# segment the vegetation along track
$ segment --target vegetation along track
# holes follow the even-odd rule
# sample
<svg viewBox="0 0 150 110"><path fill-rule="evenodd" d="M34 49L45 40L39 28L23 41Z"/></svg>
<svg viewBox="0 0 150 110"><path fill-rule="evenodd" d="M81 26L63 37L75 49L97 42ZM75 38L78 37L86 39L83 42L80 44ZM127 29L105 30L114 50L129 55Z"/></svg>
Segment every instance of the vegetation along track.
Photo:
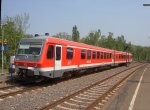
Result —
<svg viewBox="0 0 150 110"><path fill-rule="evenodd" d="M121 85L128 77L132 75L135 71L144 66L144 64L136 66L135 66L128 69L120 72L107 78L100 81L76 92L72 94L62 98L61 99L49 104L40 109L43 110L55 109L58 110L74 110L83 109L87 110L96 109L100 109L109 98Z"/></svg>

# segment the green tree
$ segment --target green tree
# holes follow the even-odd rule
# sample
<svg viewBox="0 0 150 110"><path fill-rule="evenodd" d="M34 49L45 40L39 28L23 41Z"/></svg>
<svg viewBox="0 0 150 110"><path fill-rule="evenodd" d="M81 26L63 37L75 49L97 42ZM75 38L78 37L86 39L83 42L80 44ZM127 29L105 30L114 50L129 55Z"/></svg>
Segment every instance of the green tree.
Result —
<svg viewBox="0 0 150 110"><path fill-rule="evenodd" d="M23 15L18 15L14 17L7 17L3 18L2 31L3 29L4 35L5 36L3 36L6 41L7 39L8 48L9 50L4 52L4 56L6 56L6 61L4 67L7 68L8 68L9 62L10 59L9 59L11 55L15 55L16 54L16 50L18 46L19 42L21 38L26 37L26 29L30 26L28 25L29 15L25 14ZM0 58L0 63L1 61L1 57ZM1 56L1 52L0 55Z"/></svg>
<svg viewBox="0 0 150 110"><path fill-rule="evenodd" d="M91 31L86 38L82 39L82 41L81 42L92 45L99 46L99 41L101 36L101 32L98 28L98 31Z"/></svg>
<svg viewBox="0 0 150 110"><path fill-rule="evenodd" d="M116 49L119 50L124 50L125 49L127 45L126 44L126 40L125 40L123 35L119 36L116 38Z"/></svg>
<svg viewBox="0 0 150 110"><path fill-rule="evenodd" d="M64 32L61 32L57 33L58 34L51 36L53 37L62 39L71 40L72 40L71 35L67 34L69 33Z"/></svg>
<svg viewBox="0 0 150 110"><path fill-rule="evenodd" d="M115 39L113 37L113 33L111 32L110 31L107 37L106 42L105 41L106 45L105 43L106 48L113 49L115 49Z"/></svg>
<svg viewBox="0 0 150 110"><path fill-rule="evenodd" d="M76 42L79 42L80 38L80 34L78 30L76 24L74 27L73 25L72 32L72 40Z"/></svg>
<svg viewBox="0 0 150 110"><path fill-rule="evenodd" d="M116 50L129 52L133 54L133 59L137 61L149 61L150 63L150 47L144 47L131 44L131 42L129 42L127 43L125 39L124 35L119 36L115 38L112 32L109 32L108 36L103 35L102 36L100 31L93 31L89 33L88 36L81 39L81 42L88 44L102 47L111 49L115 49Z"/></svg>

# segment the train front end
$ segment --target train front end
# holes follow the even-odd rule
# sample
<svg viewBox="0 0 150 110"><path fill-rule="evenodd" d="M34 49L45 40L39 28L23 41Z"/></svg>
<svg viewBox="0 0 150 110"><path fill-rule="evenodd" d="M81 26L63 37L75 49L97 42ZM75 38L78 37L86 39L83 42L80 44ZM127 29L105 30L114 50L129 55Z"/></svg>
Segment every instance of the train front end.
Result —
<svg viewBox="0 0 150 110"><path fill-rule="evenodd" d="M23 38L25 39L21 39L18 49L15 59L14 64L15 62L15 70L20 79L25 78L23 79L27 78L25 79L31 79L39 77L40 75L39 69L41 65L41 62L42 58L41 58L44 45L45 39L33 38Z"/></svg>

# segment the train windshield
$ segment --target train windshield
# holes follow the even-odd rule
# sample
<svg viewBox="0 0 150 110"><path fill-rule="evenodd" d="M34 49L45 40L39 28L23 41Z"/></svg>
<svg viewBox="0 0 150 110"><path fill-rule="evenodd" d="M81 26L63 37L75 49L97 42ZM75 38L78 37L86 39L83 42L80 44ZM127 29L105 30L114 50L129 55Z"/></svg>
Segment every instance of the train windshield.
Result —
<svg viewBox="0 0 150 110"><path fill-rule="evenodd" d="M42 44L20 44L18 50L18 54L22 54L35 55L40 55L41 52Z"/></svg>

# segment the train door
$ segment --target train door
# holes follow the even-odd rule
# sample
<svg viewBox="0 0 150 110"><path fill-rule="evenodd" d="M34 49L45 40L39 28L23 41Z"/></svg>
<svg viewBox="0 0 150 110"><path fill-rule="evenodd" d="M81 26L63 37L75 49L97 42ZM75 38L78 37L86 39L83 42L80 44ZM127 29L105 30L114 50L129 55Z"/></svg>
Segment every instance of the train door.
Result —
<svg viewBox="0 0 150 110"><path fill-rule="evenodd" d="M60 45L56 45L55 48L55 73L57 73L59 71L60 72L62 68L62 46ZM57 75L54 76L57 77Z"/></svg>
<svg viewBox="0 0 150 110"><path fill-rule="evenodd" d="M115 62L116 58L115 60L116 55L115 57L115 50L112 54L112 65L115 66Z"/></svg>
<svg viewBox="0 0 150 110"><path fill-rule="evenodd" d="M114 57L115 57L113 52L112 55L112 61L114 64Z"/></svg>

